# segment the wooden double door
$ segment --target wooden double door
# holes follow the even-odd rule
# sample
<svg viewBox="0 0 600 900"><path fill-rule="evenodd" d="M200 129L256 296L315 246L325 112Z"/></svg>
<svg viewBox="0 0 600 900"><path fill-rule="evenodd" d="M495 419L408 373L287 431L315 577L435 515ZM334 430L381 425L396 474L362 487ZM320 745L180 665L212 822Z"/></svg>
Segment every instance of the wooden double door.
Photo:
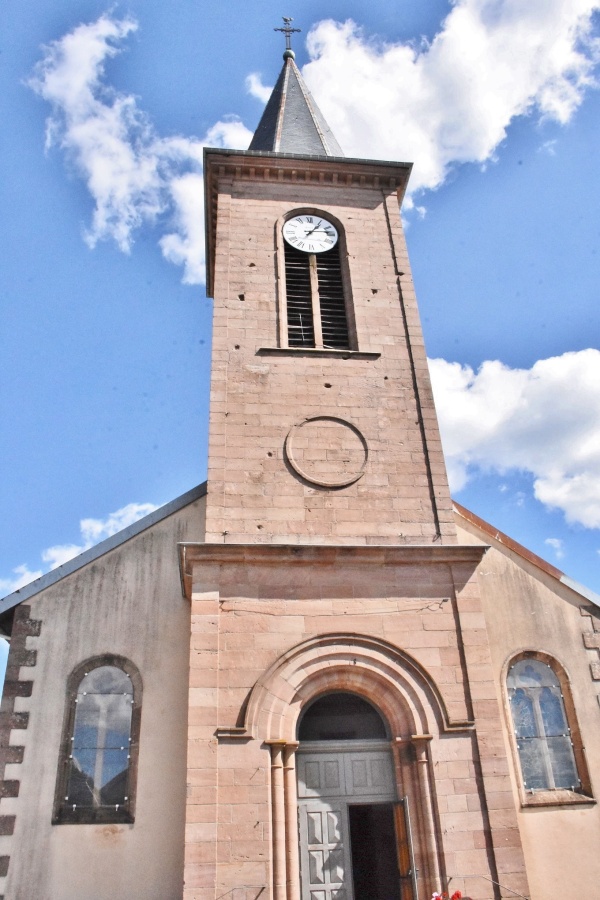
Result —
<svg viewBox="0 0 600 900"><path fill-rule="evenodd" d="M417 900L407 798L398 799L391 753L388 744L382 741L364 743L335 741L328 744L300 746L297 759L301 878L302 900Z"/></svg>

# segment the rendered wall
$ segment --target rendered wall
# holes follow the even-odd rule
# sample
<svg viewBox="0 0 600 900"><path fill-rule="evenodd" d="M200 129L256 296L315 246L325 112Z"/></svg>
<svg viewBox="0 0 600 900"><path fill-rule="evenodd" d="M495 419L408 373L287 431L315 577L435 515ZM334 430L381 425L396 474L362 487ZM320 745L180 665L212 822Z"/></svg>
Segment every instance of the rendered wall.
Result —
<svg viewBox="0 0 600 900"><path fill-rule="evenodd" d="M5 778L20 780L19 797L1 799L0 814L16 816L13 837L0 837L0 854L11 855L7 879L0 879L0 893L8 900L115 900L119 898L146 900L172 900L182 897L189 640L189 603L182 597L176 545L179 540L202 540L205 498L201 498L30 599L31 619L41 621L40 637L27 637L27 647L37 651L35 667L21 667L20 679L33 679L32 696L15 698L15 712L29 712L28 728L11 732L11 744L24 745L23 764L7 764ZM65 702L65 686L70 672L85 659L106 652L123 655L132 661L140 671L143 689L136 814L133 825L51 825L51 821Z"/></svg>
<svg viewBox="0 0 600 900"><path fill-rule="evenodd" d="M498 697L504 711L502 723L532 900L546 900L554 896L574 900L598 895L600 880L600 809L594 802L584 806L555 806L528 808L522 807L518 784L519 774L509 733L503 673L510 658L523 650L540 651L554 657L563 667L568 677L585 750L595 798L600 787L600 683L592 679L591 664L597 662L598 651L586 649L585 642L594 644L600 620L581 613L581 607L588 608L592 605L582 597L511 550L502 546L470 524L459 519L459 541L492 544L479 567L479 582L490 641L491 656Z"/></svg>

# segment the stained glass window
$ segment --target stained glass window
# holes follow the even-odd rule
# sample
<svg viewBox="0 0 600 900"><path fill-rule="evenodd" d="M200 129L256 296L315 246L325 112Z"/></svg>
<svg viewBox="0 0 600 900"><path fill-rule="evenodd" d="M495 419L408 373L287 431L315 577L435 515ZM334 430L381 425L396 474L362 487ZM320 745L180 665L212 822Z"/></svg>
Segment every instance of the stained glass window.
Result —
<svg viewBox="0 0 600 900"><path fill-rule="evenodd" d="M128 798L127 789L127 779L133 691L130 678L119 668L103 665L89 673L81 681L77 695L70 773L65 801L91 807L124 804Z"/></svg>
<svg viewBox="0 0 600 900"><path fill-rule="evenodd" d="M581 787L574 756L572 741L559 680L551 666L537 659L525 658L513 664L508 671L507 684L514 729L525 790L531 791L567 789L575 790Z"/></svg>
<svg viewBox="0 0 600 900"><path fill-rule="evenodd" d="M54 821L130 821L131 798L132 727L136 706L132 676L118 665L101 664L82 667L72 677L71 704L67 732L63 740L63 753L62 770L59 774L58 808Z"/></svg>

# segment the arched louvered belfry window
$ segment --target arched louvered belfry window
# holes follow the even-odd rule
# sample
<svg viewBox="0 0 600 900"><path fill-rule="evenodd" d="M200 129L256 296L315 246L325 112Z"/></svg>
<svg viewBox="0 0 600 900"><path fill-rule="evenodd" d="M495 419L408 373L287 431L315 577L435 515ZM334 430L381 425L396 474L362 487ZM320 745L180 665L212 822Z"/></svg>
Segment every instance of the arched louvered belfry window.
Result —
<svg viewBox="0 0 600 900"><path fill-rule="evenodd" d="M524 792L531 797L547 792L588 793L590 787L582 751L581 741L566 677L555 661L528 654L512 661L507 674L507 687L514 737L519 761Z"/></svg>
<svg viewBox="0 0 600 900"><path fill-rule="evenodd" d="M67 705L59 765L53 823L134 822L134 803L141 706L141 679L137 670L128 660L107 654L79 665L68 680Z"/></svg>
<svg viewBox="0 0 600 900"><path fill-rule="evenodd" d="M341 247L343 238L340 234L340 240L330 249L317 253L306 252L283 241L285 277L285 297L287 328L287 343L289 347L341 350L353 349L348 310L349 306L347 283L344 276ZM320 218L314 215L315 223Z"/></svg>

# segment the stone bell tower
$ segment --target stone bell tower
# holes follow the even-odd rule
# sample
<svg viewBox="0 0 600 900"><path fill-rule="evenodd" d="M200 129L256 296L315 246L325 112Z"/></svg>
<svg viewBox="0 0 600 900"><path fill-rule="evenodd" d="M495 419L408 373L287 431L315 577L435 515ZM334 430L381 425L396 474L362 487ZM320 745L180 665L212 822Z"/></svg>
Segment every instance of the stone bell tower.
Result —
<svg viewBox="0 0 600 900"><path fill-rule="evenodd" d="M215 299L208 486L207 539L212 542L363 543L447 543L455 540L449 495L410 268L398 210L411 169L410 164L346 159L303 82L290 51L248 152L206 149L208 291ZM302 235L319 236L318 222L331 224L336 245L294 247L286 238L287 222Z"/></svg>
<svg viewBox="0 0 600 900"><path fill-rule="evenodd" d="M387 898L429 900L433 891L474 872L480 880L472 897L493 900L498 876L515 892L527 889L475 569L486 548L458 545L415 297L399 212L411 165L345 158L304 83L288 45L280 75L248 151L205 149L207 285L214 307L206 540L180 545L181 578L192 608L189 700L185 900L226 896L241 900L359 900L368 873L388 866ZM347 729L320 729L324 719L345 708ZM364 740L357 740L357 723L365 721Z"/></svg>

